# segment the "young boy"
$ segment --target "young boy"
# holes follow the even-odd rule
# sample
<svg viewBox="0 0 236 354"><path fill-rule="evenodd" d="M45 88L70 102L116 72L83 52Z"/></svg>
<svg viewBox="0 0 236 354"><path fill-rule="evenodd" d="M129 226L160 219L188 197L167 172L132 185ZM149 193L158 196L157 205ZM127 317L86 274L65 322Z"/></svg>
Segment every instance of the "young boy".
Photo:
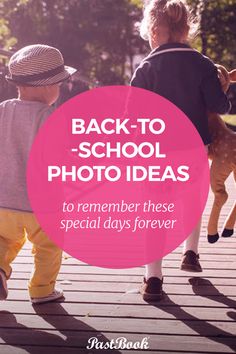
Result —
<svg viewBox="0 0 236 354"><path fill-rule="evenodd" d="M61 53L55 48L44 45L31 45L21 49L12 56L9 62L9 75L5 78L17 86L19 94L18 98L5 101L0 104L0 197L0 300L6 299L8 294L7 281L11 274L11 264L26 241L26 237L33 243L34 267L32 276L28 286L32 303L42 303L52 301L63 297L63 291L55 289L56 279L60 268L62 251L50 241L39 225L31 209L27 194L26 179L26 166L31 147L35 137L41 125L53 111L51 105L58 99L60 83L69 78L76 70L70 67L66 67Z"/></svg>

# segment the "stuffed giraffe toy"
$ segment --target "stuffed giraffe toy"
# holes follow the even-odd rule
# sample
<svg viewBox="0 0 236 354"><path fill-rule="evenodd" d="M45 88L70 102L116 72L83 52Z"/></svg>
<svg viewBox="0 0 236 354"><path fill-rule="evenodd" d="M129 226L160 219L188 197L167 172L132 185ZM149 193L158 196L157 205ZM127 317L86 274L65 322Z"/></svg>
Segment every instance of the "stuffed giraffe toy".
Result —
<svg viewBox="0 0 236 354"><path fill-rule="evenodd" d="M217 242L219 238L218 227L218 223L221 210L228 198L225 186L225 181L232 172L236 182L236 133L229 129L218 114L211 113L209 116L209 128L212 139L209 149L209 157L212 161L210 172L210 176L211 188L214 194L214 201L208 224L208 242L213 243ZM236 221L236 200L231 211L225 222L223 231L221 235L223 237L231 237L234 233L234 228ZM224 67L218 65L218 69L225 78L225 81L236 81L236 69L228 73Z"/></svg>

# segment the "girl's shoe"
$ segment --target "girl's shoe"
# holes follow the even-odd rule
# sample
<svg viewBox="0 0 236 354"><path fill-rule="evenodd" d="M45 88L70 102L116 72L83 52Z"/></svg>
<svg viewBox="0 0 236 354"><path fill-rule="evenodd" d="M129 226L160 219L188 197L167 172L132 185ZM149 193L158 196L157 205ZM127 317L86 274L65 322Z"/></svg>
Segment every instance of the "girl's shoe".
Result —
<svg viewBox="0 0 236 354"><path fill-rule="evenodd" d="M202 269L199 260L199 255L194 252L190 250L188 251L186 251L186 252L183 256L182 262L180 268L182 270L190 272L202 272Z"/></svg>
<svg viewBox="0 0 236 354"><path fill-rule="evenodd" d="M152 277L147 280L144 277L140 290L140 292L142 296L144 301L160 301L163 297L163 293L162 289L163 279L162 280L156 277Z"/></svg>
<svg viewBox="0 0 236 354"><path fill-rule="evenodd" d="M31 300L32 304L41 304L49 302L51 302L55 301L64 297L63 291L60 289L54 289L54 291L50 294L47 296L43 297L33 298L31 296Z"/></svg>
<svg viewBox="0 0 236 354"><path fill-rule="evenodd" d="M5 273L1 268L0 270L0 300L4 300L6 299L8 295L7 278Z"/></svg>

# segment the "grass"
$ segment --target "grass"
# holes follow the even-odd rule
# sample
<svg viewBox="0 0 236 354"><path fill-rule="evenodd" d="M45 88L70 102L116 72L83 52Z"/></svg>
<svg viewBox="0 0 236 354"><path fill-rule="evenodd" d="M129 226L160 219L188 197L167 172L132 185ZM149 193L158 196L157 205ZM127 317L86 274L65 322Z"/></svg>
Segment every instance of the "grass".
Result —
<svg viewBox="0 0 236 354"><path fill-rule="evenodd" d="M236 126L236 114L230 114L228 115L223 115L222 117L225 122L234 126Z"/></svg>

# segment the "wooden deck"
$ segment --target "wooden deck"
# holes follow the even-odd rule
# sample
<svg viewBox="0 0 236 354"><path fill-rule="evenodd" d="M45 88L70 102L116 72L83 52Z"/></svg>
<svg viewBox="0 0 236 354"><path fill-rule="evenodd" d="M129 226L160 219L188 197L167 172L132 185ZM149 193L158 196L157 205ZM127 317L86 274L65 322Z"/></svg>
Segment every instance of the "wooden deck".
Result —
<svg viewBox="0 0 236 354"><path fill-rule="evenodd" d="M93 267L82 264L71 258L64 258L58 283L65 290L66 299L64 303L47 304L35 307L28 301L27 282L32 266L32 259L28 244L14 263L14 271L9 284L9 300L0 303L0 354L6 354L41 353L45 354L96 353L100 352L109 353L134 353L134 351L103 350L85 350L89 337L97 336L103 342L123 336L133 341L148 337L150 348L146 353L186 353L191 354L202 353L236 353L236 237L226 240L221 239L216 245L209 245L205 238L207 218L209 214L209 202L204 213L200 250L201 261L204 271L197 277L179 270L181 247L167 257L164 262L164 289L166 293L164 300L153 305L146 304L137 291L145 269L139 268L124 270L112 270ZM236 195L232 178L227 182L231 191L229 200L222 214L221 225L232 204Z"/></svg>

